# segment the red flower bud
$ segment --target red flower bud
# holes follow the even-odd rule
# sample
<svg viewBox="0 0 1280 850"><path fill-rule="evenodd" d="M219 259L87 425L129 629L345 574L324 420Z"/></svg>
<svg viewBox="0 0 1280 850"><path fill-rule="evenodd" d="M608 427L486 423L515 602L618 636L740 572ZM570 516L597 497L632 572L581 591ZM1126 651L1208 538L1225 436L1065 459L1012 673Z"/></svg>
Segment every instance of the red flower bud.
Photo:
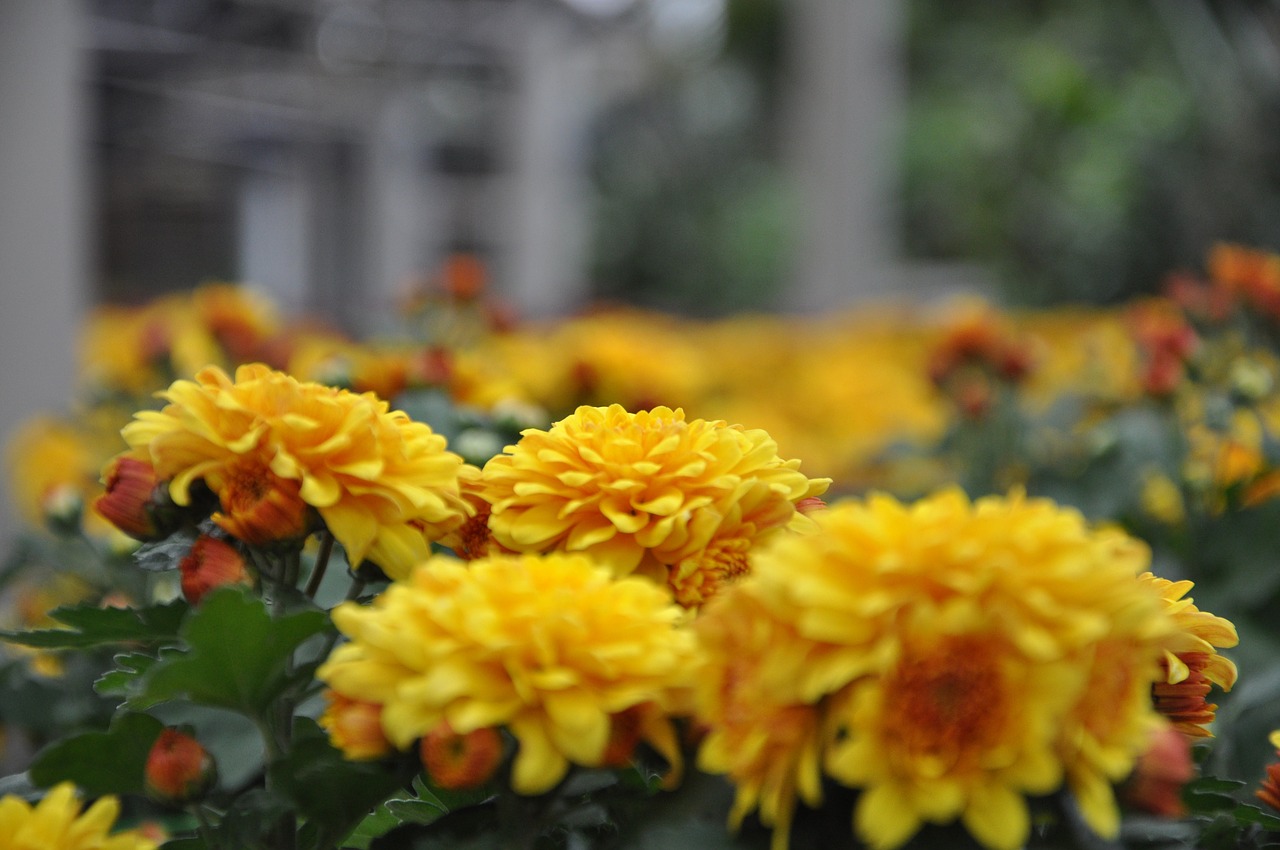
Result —
<svg viewBox="0 0 1280 850"><path fill-rule="evenodd" d="M1181 797L1182 787L1194 777L1195 771L1191 756L1189 739L1170 725L1154 736L1146 752L1139 758L1133 774L1124 788L1124 799L1130 805L1140 810L1160 816L1174 818L1182 817L1187 811Z"/></svg>
<svg viewBox="0 0 1280 850"><path fill-rule="evenodd" d="M145 769L145 782L148 793L157 800L175 803L181 803L200 798L211 788L216 778L216 769L212 758L200 743L190 736L175 729L165 729L160 734L148 756Z"/></svg>
<svg viewBox="0 0 1280 850"><path fill-rule="evenodd" d="M149 462L132 456L122 455L112 460L104 470L105 493L96 500L95 507L98 513L126 534L141 540L154 540L162 536L157 526L153 512L153 493L158 482L155 470Z"/></svg>
<svg viewBox="0 0 1280 850"><path fill-rule="evenodd" d="M243 557L233 546L221 539L202 534L194 543L188 555L179 562L183 596L191 605L198 605L203 597L212 589L229 583L247 583L250 579Z"/></svg>
<svg viewBox="0 0 1280 850"><path fill-rule="evenodd" d="M420 740L420 756L425 769L437 786L451 790L461 790L477 788L488 782L497 770L503 755L502 739L496 729L487 727L464 734L456 734L448 723L444 721Z"/></svg>

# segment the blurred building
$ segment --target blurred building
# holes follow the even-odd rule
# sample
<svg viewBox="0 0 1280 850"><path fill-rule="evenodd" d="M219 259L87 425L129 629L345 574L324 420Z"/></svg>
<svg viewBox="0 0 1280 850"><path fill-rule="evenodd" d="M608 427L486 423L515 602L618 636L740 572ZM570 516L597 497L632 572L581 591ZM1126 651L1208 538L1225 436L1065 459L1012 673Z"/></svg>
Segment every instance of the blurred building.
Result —
<svg viewBox="0 0 1280 850"><path fill-rule="evenodd" d="M731 0L9 0L0 6L0 349L4 361L0 434L38 409L64 410L74 390L74 339L80 316L95 302L134 302L217 278L251 282L291 312L316 314L359 334L372 332L398 299L455 251L475 252L489 263L497 291L528 316L563 315L595 295L584 261L592 226L586 155L597 121L612 106L670 75L678 59L696 62L717 50ZM823 309L902 285L893 247L895 174L889 154L900 87L898 5L890 0L786 0L784 67L780 70L779 163L795 189L794 246L779 303L790 309ZM697 108L714 110L724 87L710 86ZM0 538L12 527L0 498Z"/></svg>

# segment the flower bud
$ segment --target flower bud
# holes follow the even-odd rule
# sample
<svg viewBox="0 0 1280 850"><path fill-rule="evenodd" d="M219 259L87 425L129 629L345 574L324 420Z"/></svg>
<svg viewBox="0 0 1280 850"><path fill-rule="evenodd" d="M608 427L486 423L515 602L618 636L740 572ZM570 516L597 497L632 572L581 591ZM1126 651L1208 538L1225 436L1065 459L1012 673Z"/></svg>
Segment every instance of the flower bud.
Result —
<svg viewBox="0 0 1280 850"><path fill-rule="evenodd" d="M222 539L202 534L195 542L187 556L180 561L181 587L184 598L192 605L198 605L205 595L214 588L230 583L248 583L250 579L243 557L232 545Z"/></svg>
<svg viewBox="0 0 1280 850"><path fill-rule="evenodd" d="M104 471L105 492L95 503L96 511L124 533L141 540L154 540L162 536L157 526L153 512L153 492L158 482L154 468L148 461L123 454L112 460Z"/></svg>
<svg viewBox="0 0 1280 850"><path fill-rule="evenodd" d="M67 535L74 534L80 531L84 505L83 497L79 489L70 484L64 483L51 488L42 499L41 505L46 523L54 533Z"/></svg>
<svg viewBox="0 0 1280 850"><path fill-rule="evenodd" d="M216 769L213 759L200 743L190 736L176 729L169 728L162 731L149 753L145 768L145 783L148 794L157 800L173 803L182 803L201 798L211 787L216 779Z"/></svg>
<svg viewBox="0 0 1280 850"><path fill-rule="evenodd" d="M391 746L384 733L381 724L382 705L376 703L352 699L330 689L326 694L328 706L319 720L319 725L327 731L331 744L342 752L345 758L352 760L377 759L391 751Z"/></svg>
<svg viewBox="0 0 1280 850"><path fill-rule="evenodd" d="M420 755L424 768L438 787L450 790L465 790L481 787L493 777L502 759L503 749L501 737L496 729L488 726L465 734L457 734L448 723L444 721L420 740Z"/></svg>
<svg viewBox="0 0 1280 850"><path fill-rule="evenodd" d="M1139 758L1134 771L1124 789L1124 800L1136 809L1163 817L1176 818L1184 816L1187 812L1181 796L1182 787L1194 777L1195 771L1191 756L1189 739L1173 727L1167 726L1154 736L1146 752Z"/></svg>

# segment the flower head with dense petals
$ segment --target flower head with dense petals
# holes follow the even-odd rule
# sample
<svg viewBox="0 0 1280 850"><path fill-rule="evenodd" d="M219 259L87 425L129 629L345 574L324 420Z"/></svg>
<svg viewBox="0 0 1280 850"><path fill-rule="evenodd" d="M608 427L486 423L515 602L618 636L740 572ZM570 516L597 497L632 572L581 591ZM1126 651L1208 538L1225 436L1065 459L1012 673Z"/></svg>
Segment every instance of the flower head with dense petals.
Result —
<svg viewBox="0 0 1280 850"><path fill-rule="evenodd" d="M822 709L815 703L806 703L795 691L795 671L815 649L811 643L799 637L793 627L771 616L761 601L748 591L734 587L717 597L694 624L703 656L694 681L694 698L698 714L709 728L698 755L699 768L714 773L727 773L735 780L736 794L729 822L736 828L749 811L758 808L763 822L774 827L774 847L784 847L798 797L812 807L821 803Z"/></svg>
<svg viewBox="0 0 1280 850"><path fill-rule="evenodd" d="M33 806L20 797L10 795L0 798L0 832L5 850L154 850L158 844L133 830L110 834L120 810L119 802L113 797L101 797L82 813L73 784L63 783L54 787L40 802Z"/></svg>
<svg viewBox="0 0 1280 850"><path fill-rule="evenodd" d="M840 783L860 790L853 828L873 848L898 848L927 823L960 822L985 847L1011 850L1024 844L1030 827L1026 798L1069 785L1090 825L1108 833L1116 806L1109 787L1118 769L1130 769L1161 721L1151 705L1150 686L1161 677L1160 657L1176 629L1157 593L1137 577L1148 561L1144 546L1116 531L1091 528L1078 512L1016 494L973 501L951 489L909 505L884 496L835 504L812 516L816 532L776 537L753 553L753 574L707 606L697 624L709 666L697 677L697 710L711 731L700 758L703 766L728 773L739 789L738 808L759 803L763 819L784 827L798 797L811 803L818 768Z"/></svg>
<svg viewBox="0 0 1280 850"><path fill-rule="evenodd" d="M1158 710L1172 721L1177 730L1190 737L1209 737L1217 706L1205 700L1213 685L1229 692L1236 680L1237 670L1234 662L1218 653L1219 648L1229 648L1238 645L1238 633L1230 621L1199 609L1191 598L1184 598L1194 585L1191 581L1170 581L1145 572L1140 578L1157 592L1163 600L1178 629L1166 646L1164 657L1165 679L1154 686L1155 703Z"/></svg>
<svg viewBox="0 0 1280 850"><path fill-rule="evenodd" d="M438 555L392 585L368 607L347 603L334 610L335 625L351 639L332 653L317 675L338 693L382 705L381 723L389 741L402 750L444 722L460 736L485 727L505 726L519 742L511 779L516 792L533 795L551 789L564 775L570 763L597 767L605 761L615 719L636 706L652 704L673 710L682 699L695 649L693 634L682 627L683 613L658 586L638 578L616 579L584 555L554 554L491 557L465 563ZM669 722L656 726L648 741L674 762L679 759Z"/></svg>
<svg viewBox="0 0 1280 850"><path fill-rule="evenodd" d="M607 563L617 576L639 571L665 582L668 570L676 564L679 584L689 584L690 569L730 522L732 534L753 543L786 525L796 513L795 503L826 491L829 479L809 479L799 471L799 461L779 458L776 443L763 431L699 419L687 420L682 410L659 407L633 414L616 405L605 407L582 407L547 430L527 429L519 442L484 465L482 493L492 506L489 526L496 541L508 549L532 552L581 551ZM733 572L714 552L705 560L715 572Z"/></svg>
<svg viewBox="0 0 1280 850"><path fill-rule="evenodd" d="M470 512L458 489L463 460L447 450L444 438L373 396L302 382L256 363L238 368L234 381L218 368L204 369L194 381L176 380L162 396L169 402L161 411L141 411L122 433L132 448L145 452L176 503L189 504L193 484L202 480L219 498L222 510L215 518L223 528L261 545L274 529L281 538L306 533L305 510L313 507L356 565L367 557L395 577L429 555L429 543L461 523Z"/></svg>

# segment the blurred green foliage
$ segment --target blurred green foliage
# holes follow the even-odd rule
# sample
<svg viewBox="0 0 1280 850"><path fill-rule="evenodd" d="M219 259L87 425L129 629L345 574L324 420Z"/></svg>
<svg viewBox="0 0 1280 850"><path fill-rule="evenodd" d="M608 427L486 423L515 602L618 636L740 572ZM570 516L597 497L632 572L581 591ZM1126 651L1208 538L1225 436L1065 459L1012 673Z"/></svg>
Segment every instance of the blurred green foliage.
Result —
<svg viewBox="0 0 1280 850"><path fill-rule="evenodd" d="M915 0L909 4L906 59L909 85L902 145L904 180L904 246L910 257L980 262L995 268L1009 302L1035 304L1071 301L1113 302L1156 287L1170 267L1195 267L1213 242L1228 239L1271 248L1280 243L1280 51L1276 33L1280 10L1275 3L1194 1L1119 3L1095 0L1070 3Z"/></svg>

